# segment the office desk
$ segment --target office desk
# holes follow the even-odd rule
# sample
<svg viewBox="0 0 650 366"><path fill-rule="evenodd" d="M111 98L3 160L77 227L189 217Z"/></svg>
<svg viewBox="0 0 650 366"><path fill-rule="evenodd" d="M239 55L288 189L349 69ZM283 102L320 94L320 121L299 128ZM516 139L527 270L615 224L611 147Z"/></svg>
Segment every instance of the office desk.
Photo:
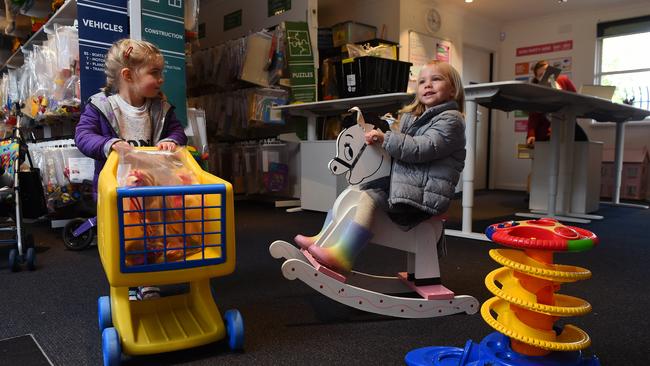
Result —
<svg viewBox="0 0 650 366"><path fill-rule="evenodd" d="M570 165L560 161L560 156L572 157L572 144L559 142L573 142L576 118L589 118L601 122L617 122L615 166L616 170L616 181L614 203L618 204L621 181L623 149L624 123L631 120L640 120L650 115L650 111L644 110L598 98L517 81L506 81L465 86L465 93L467 105L466 118L467 155L463 179L463 201L462 231L447 230L449 235L482 239L482 234L472 232L472 209L473 205L477 110L478 105L504 111L522 110L563 115L563 119L551 118L551 148L548 205L548 212L545 216L557 217L561 214L571 214L567 211L570 192L566 190L570 185ZM561 202L560 207L556 207L557 201Z"/></svg>

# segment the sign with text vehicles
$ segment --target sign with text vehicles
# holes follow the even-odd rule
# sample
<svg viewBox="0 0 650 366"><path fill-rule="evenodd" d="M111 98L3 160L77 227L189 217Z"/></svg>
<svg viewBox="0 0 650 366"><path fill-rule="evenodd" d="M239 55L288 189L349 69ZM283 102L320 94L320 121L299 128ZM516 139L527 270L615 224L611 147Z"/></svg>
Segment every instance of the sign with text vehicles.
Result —
<svg viewBox="0 0 650 366"><path fill-rule="evenodd" d="M106 77L104 71L106 54L113 42L129 36L129 21L127 13L127 0L95 0L91 1L77 0L77 13L79 36L80 75L81 85L81 100L84 104L89 97L98 92L106 83Z"/></svg>
<svg viewBox="0 0 650 366"><path fill-rule="evenodd" d="M105 56L112 43L120 39L131 37L131 30L127 7L127 0L77 0L77 13L79 32L81 95L82 102L87 101L89 97L98 92L106 84L105 67ZM165 58L165 63L163 91L176 109L175 113L181 122L186 126L186 97L184 41L184 13L183 0L168 0L160 2L156 0L130 0L141 2L141 12L140 33L143 39L153 43L159 47Z"/></svg>

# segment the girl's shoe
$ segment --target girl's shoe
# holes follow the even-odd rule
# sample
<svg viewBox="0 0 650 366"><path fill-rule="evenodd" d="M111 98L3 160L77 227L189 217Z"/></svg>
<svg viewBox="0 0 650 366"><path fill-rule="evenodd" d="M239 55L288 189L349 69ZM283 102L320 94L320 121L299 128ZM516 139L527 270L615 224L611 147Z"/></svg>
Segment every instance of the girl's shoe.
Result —
<svg viewBox="0 0 650 366"><path fill-rule="evenodd" d="M344 272L348 272L351 270L355 260L358 255L365 247L373 235L371 231L353 221L350 221L339 240L336 244L325 248L313 245L308 248L309 253L321 264L331 269Z"/></svg>
<svg viewBox="0 0 650 366"><path fill-rule="evenodd" d="M160 298L160 290L158 287L150 286L139 286L137 292L137 299L140 300L148 300L158 298Z"/></svg>
<svg viewBox="0 0 650 366"><path fill-rule="evenodd" d="M294 242L302 249L306 250L311 246L317 241L317 237L310 237L298 234L294 238Z"/></svg>
<svg viewBox="0 0 650 366"><path fill-rule="evenodd" d="M137 301L138 299L138 290L136 289L129 289L128 293L129 295L129 300L132 301Z"/></svg>
<svg viewBox="0 0 650 366"><path fill-rule="evenodd" d="M326 218L320 231L316 236L312 236L310 237L298 234L294 237L294 241L301 249L306 250L310 247L315 244L318 239L324 234L332 220L332 210L329 210L327 214Z"/></svg>

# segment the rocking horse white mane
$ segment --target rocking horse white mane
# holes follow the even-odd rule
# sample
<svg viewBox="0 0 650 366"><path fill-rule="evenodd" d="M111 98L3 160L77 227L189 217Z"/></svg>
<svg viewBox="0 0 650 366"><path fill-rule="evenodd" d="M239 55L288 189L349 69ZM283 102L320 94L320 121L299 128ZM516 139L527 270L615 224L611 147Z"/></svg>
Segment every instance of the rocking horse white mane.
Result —
<svg viewBox="0 0 650 366"><path fill-rule="evenodd" d="M331 172L336 175L347 173L346 178L350 184L354 185L384 177L390 175L391 158L385 150L376 145L367 145L365 141L365 133L373 129L374 125L366 123L360 110L358 107L353 107L349 111L357 111L357 124L342 131L337 138L337 150L336 157L329 162L328 166Z"/></svg>

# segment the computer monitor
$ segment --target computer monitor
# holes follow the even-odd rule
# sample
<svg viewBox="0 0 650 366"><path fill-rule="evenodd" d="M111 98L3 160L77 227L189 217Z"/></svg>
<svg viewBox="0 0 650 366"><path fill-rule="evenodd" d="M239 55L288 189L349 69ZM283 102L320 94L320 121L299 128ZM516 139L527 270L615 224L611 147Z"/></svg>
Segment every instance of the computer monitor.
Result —
<svg viewBox="0 0 650 366"><path fill-rule="evenodd" d="M616 89L616 86L604 85L582 85L579 91L580 94L593 96L611 101Z"/></svg>
<svg viewBox="0 0 650 366"><path fill-rule="evenodd" d="M551 87L555 87L554 83L555 83L561 72L561 69L549 65L546 69L539 83L541 85L549 86Z"/></svg>

